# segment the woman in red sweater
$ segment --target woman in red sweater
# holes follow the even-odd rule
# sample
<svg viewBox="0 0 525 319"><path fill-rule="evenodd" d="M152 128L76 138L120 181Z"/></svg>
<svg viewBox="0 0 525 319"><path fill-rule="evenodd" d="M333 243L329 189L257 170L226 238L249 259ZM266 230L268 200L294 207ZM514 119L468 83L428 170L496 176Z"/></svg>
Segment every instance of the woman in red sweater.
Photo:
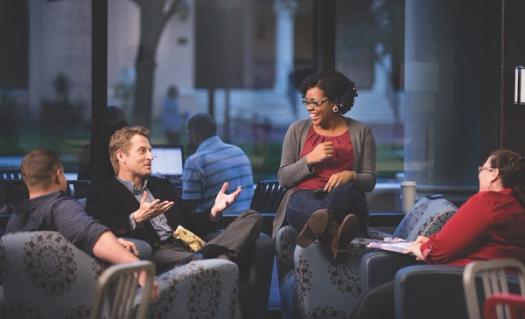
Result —
<svg viewBox="0 0 525 319"><path fill-rule="evenodd" d="M484 164L479 167L479 192L467 200L444 226L441 230L429 238L421 236L417 239L411 250L418 258L432 264L440 264L463 265L476 260L485 260L509 257L515 258L525 263L525 159L515 153L505 150L499 150L492 153Z"/></svg>
<svg viewBox="0 0 525 319"><path fill-rule="evenodd" d="M468 199L446 223L441 230L430 237L420 236L409 250L416 255L417 259L433 264L465 265L471 261L504 258L516 258L525 264L525 159L518 154L507 150L497 150L492 153L483 165L479 167L479 192ZM389 282L375 288L366 293L362 298L353 313L352 318L394 318L393 282Z"/></svg>

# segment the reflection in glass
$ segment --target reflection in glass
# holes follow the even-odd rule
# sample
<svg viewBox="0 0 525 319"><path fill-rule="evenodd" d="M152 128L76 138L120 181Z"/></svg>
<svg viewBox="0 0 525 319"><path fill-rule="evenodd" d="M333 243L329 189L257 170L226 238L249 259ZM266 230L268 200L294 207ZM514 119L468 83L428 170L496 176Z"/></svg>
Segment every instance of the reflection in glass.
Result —
<svg viewBox="0 0 525 319"><path fill-rule="evenodd" d="M2 131L0 137L0 154L2 167L18 167L20 158L25 152L38 147L50 148L58 152L68 172L76 171L78 153L81 147L89 141L91 93L91 1L37 1L3 1L0 5L0 43L2 50L0 57L0 126Z"/></svg>
<svg viewBox="0 0 525 319"><path fill-rule="evenodd" d="M286 129L293 120L306 116L300 105L300 96L294 85L294 70L307 69L310 73L313 67L312 38L312 1L281 0L275 1L242 0L220 1L186 1L183 7L170 9L171 1L165 1L163 12L152 2L144 1L139 5L129 0L109 0L108 15L108 104L122 108L132 124L143 124L151 129L153 142L157 144L177 141L183 145L187 144L185 122L193 113L206 112L213 114L219 127L219 133L224 140L242 147L251 159L256 178L274 178L279 164L282 140ZM177 87L177 123L168 124L163 114L170 87ZM166 134L167 125L175 126L176 136Z"/></svg>
<svg viewBox="0 0 525 319"><path fill-rule="evenodd" d="M395 181L402 176L403 168L403 136L402 105L403 91L402 66L404 55L404 0L374 1L350 1L338 0L336 4L336 69L342 72L353 80L359 90L359 97L348 116L363 122L370 126L375 136L377 147L377 171L381 181L390 180Z"/></svg>

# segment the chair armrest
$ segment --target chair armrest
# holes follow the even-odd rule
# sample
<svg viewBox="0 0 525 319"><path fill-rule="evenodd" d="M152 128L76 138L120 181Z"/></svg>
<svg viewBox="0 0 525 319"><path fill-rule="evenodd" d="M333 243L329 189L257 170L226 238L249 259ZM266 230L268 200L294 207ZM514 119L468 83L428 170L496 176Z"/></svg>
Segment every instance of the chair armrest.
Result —
<svg viewBox="0 0 525 319"><path fill-rule="evenodd" d="M294 271L294 263L293 259L296 243L296 239L298 232L291 226L287 225L280 229L277 234L275 240L275 249L277 266L279 281L288 273Z"/></svg>
<svg viewBox="0 0 525 319"><path fill-rule="evenodd" d="M430 319L435 318L468 318L465 300L462 277L463 275L463 267L458 267L443 265L420 265L406 267L397 272L395 277L394 296L396 311L396 318L412 319L419 318L426 318Z"/></svg>
<svg viewBox="0 0 525 319"><path fill-rule="evenodd" d="M362 290L366 291L386 282L393 281L398 270L409 265L420 264L420 262L416 261L414 256L410 255L406 255L381 251L374 251L363 256L360 263L360 271L362 282Z"/></svg>

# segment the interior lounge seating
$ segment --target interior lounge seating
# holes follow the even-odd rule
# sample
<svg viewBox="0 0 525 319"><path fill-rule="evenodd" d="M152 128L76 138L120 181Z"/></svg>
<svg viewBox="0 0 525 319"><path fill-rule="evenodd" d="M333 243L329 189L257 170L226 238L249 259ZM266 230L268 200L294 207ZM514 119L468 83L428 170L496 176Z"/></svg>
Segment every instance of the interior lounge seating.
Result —
<svg viewBox="0 0 525 319"><path fill-rule="evenodd" d="M399 254L377 251L366 254L361 260L361 275L363 279L363 289L371 289L385 282L394 280L394 297L396 318L412 319L421 318L436 319L448 318L452 319L477 318L491 318L482 315L484 303L489 302L487 313L497 304L503 304L513 295L523 298L524 286L522 271L516 272L516 266L523 268L521 264L514 260L502 260L473 262L465 267L441 265L416 264L413 258ZM492 267L496 262L495 276L489 279L471 270L487 263ZM503 274L502 269L511 269L515 271L510 274ZM493 294L497 291L511 292L505 295ZM507 315L499 318L515 318ZM515 304L522 305L521 301ZM489 299L495 296L494 300Z"/></svg>
<svg viewBox="0 0 525 319"><path fill-rule="evenodd" d="M37 232L21 232L4 235L0 240L0 318L41 318L90 318L93 310L97 280L106 266L75 247L57 232L41 231ZM235 264L227 260L213 259L209 260L194 261L162 274L157 278L160 289L160 297L150 305L149 318L238 318L239 310L237 294L238 269Z"/></svg>
<svg viewBox="0 0 525 319"><path fill-rule="evenodd" d="M249 262L245 271L239 274L239 279L238 286L242 313L244 318L258 319L264 319L266 315L273 267L274 246L272 239L268 235L261 233L255 244L254 248L248 258ZM267 181L258 181L250 208L262 212L271 212L279 203L284 192L277 182L272 180ZM139 258L144 259L151 259L153 253L150 245L144 241L132 238L125 238L134 242L139 250ZM206 239L212 238L215 234L211 234Z"/></svg>
<svg viewBox="0 0 525 319"><path fill-rule="evenodd" d="M276 246L278 261L279 284L280 288L283 318L310 317L329 315L339 317L348 316L352 311L363 290L360 269L361 257L373 250L366 245L373 239L382 239L386 237L396 237L414 241L420 235L428 236L439 230L442 226L456 211L457 207L440 195L432 195L419 200L402 220L392 235L372 229L368 230L371 238L356 238L352 240L349 257L344 263L333 264L330 260L328 250L317 241L305 249L295 245L297 231L289 226L283 227L277 235Z"/></svg>
<svg viewBox="0 0 525 319"><path fill-rule="evenodd" d="M253 197L249 208L255 210L263 214L268 213L275 214L279 205L281 202L287 189L280 185L277 180L259 180L256 184Z"/></svg>
<svg viewBox="0 0 525 319"><path fill-rule="evenodd" d="M363 290L367 290L375 287L380 284L394 280L394 290L395 312L396 318L414 319L419 318L435 319L440 318L455 319L468 318L466 307L462 281L463 267L443 265L427 265L418 264L415 259L408 256L380 251L376 251L366 254L361 261L361 275L363 279Z"/></svg>
<svg viewBox="0 0 525 319"><path fill-rule="evenodd" d="M155 267L153 263L149 261L137 261L132 263L118 264L106 268L98 278L95 293L95 299L92 311L92 318L99 318L103 315L112 318L127 318L144 319L146 318L151 299L151 295L155 273ZM146 274L145 278L145 282L143 286L138 286L136 279L142 274ZM139 297L138 304L135 297Z"/></svg>
<svg viewBox="0 0 525 319"><path fill-rule="evenodd" d="M496 259L498 260L479 261L468 264L465 268L463 274L464 289L469 317L470 319L479 318L482 312L485 319L496 318L516 319L525 317L525 267L520 261L513 259ZM484 301L483 311L480 311L480 299ZM516 288L515 292L512 288Z"/></svg>
<svg viewBox="0 0 525 319"><path fill-rule="evenodd" d="M265 234L261 234L256 241L252 254L249 258L249 264L246 271L239 275L240 279L238 284L238 288L242 297L240 301L243 314L247 317L256 319L265 317L268 301L269 290L270 290L274 251L272 238ZM254 197L252 201L251 206L263 211L271 211L274 206L278 205L284 193L276 181L259 181L257 185ZM27 191L22 180L14 180L5 181L10 183L8 188L9 192L7 198L19 200L27 197ZM141 240L130 238L125 238L134 242L139 250L139 258L145 260L152 260L152 250L149 244ZM89 187L89 183L85 181L68 182L69 187L68 190L75 194L80 190L81 194L86 194L86 188ZM3 219L4 227L11 212L10 210ZM77 198L80 202L85 205L85 198ZM16 190L14 186L18 187Z"/></svg>

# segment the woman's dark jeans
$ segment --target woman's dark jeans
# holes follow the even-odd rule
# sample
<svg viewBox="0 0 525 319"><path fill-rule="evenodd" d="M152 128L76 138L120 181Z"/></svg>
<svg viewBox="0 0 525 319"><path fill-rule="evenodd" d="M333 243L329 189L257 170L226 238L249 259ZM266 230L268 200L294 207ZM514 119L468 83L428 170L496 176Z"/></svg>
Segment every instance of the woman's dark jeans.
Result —
<svg viewBox="0 0 525 319"><path fill-rule="evenodd" d="M318 209L326 208L335 218L336 222L340 223L346 215L351 213L356 215L359 220L361 230L365 235L368 221L368 211L365 194L358 190L351 184L344 184L337 187L328 193L321 194L317 194L312 190L300 190L296 191L292 194L288 203L286 214L287 222L299 232L306 223L307 219Z"/></svg>

